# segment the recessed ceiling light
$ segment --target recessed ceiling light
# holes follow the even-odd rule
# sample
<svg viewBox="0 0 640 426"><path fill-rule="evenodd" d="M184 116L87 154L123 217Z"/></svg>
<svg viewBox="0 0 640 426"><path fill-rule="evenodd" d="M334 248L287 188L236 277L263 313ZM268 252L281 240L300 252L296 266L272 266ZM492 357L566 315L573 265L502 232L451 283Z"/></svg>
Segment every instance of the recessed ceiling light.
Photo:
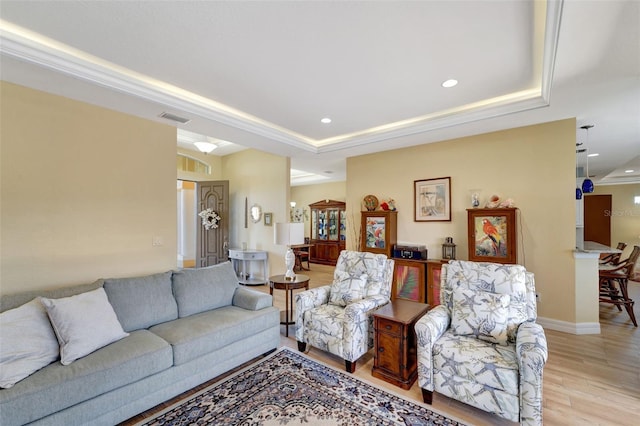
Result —
<svg viewBox="0 0 640 426"><path fill-rule="evenodd" d="M589 156L587 157L595 157L599 156L599 153L592 153L587 155Z"/></svg>
<svg viewBox="0 0 640 426"><path fill-rule="evenodd" d="M625 173L632 173L636 170L630 169L626 170L625 169Z"/></svg>
<svg viewBox="0 0 640 426"><path fill-rule="evenodd" d="M449 88L456 86L458 83L458 81L454 79L450 79L448 80L447 80L442 83L442 87Z"/></svg>
<svg viewBox="0 0 640 426"><path fill-rule="evenodd" d="M324 124L328 124L332 122L331 118L325 117L326 118L322 118L321 121Z"/></svg>

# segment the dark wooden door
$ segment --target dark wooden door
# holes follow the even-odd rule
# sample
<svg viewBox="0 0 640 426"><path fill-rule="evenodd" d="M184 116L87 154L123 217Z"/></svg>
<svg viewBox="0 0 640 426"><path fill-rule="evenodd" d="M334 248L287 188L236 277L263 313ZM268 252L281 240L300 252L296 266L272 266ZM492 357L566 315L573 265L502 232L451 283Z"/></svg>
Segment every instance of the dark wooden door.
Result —
<svg viewBox="0 0 640 426"><path fill-rule="evenodd" d="M607 246L611 246L611 226L612 196L608 194L601 195L584 195L584 240L596 242Z"/></svg>
<svg viewBox="0 0 640 426"><path fill-rule="evenodd" d="M217 264L228 260L229 220L230 220L229 209L229 181L207 181L203 182L196 182L197 206L197 213L211 207L220 217L219 226L208 230L202 224L202 218L196 215L197 225L196 240L197 244L196 257L196 267L203 267Z"/></svg>

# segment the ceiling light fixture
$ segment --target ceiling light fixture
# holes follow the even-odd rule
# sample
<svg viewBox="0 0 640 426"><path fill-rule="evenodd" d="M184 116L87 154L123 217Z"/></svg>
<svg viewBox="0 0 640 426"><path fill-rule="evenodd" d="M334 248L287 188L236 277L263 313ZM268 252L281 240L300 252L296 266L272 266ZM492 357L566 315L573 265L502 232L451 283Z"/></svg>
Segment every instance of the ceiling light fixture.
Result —
<svg viewBox="0 0 640 426"><path fill-rule="evenodd" d="M217 148L217 145L214 144L210 142L208 138L205 135L204 140L200 141L197 141L193 143L199 151L205 154L207 154L211 152Z"/></svg>
<svg viewBox="0 0 640 426"><path fill-rule="evenodd" d="M442 83L442 87L449 88L456 86L458 83L458 81L454 79L448 79Z"/></svg>
<svg viewBox="0 0 640 426"><path fill-rule="evenodd" d="M599 156L599 153L591 153L593 154L588 154L588 157L595 157Z"/></svg>
<svg viewBox="0 0 640 426"><path fill-rule="evenodd" d="M626 170L625 169L625 173L632 173L636 170L630 169Z"/></svg>
<svg viewBox="0 0 640 426"><path fill-rule="evenodd" d="M589 129L594 127L594 125L585 125L580 127L585 130L586 130L587 134L587 139L586 137L587 144L586 153L587 151L586 173L585 178L582 184L582 193L592 193L594 190L594 182L590 179L589 174L588 168L589 164L588 157L589 157L588 150L588 133Z"/></svg>
<svg viewBox="0 0 640 426"><path fill-rule="evenodd" d="M331 118L327 117L320 119L320 121L324 124L328 124L332 122Z"/></svg>

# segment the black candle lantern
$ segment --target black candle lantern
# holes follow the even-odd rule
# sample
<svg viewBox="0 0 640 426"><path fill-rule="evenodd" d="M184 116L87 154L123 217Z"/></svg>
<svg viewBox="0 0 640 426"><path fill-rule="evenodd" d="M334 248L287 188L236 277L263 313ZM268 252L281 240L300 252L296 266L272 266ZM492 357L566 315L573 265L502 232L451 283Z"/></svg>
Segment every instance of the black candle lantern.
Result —
<svg viewBox="0 0 640 426"><path fill-rule="evenodd" d="M445 259L450 260L454 260L456 257L456 244L453 243L453 241L452 237L446 237L445 242L442 246L442 258Z"/></svg>

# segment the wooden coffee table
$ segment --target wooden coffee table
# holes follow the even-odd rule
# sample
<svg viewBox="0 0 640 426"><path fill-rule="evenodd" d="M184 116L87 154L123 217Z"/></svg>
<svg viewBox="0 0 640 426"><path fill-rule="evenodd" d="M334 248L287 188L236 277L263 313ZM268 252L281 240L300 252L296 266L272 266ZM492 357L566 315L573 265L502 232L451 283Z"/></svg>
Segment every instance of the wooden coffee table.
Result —
<svg viewBox="0 0 640 426"><path fill-rule="evenodd" d="M401 299L396 299L372 313L374 320L374 365L372 371L373 376L391 383L404 389L410 389L417 378L417 348L414 327L416 322L429 310L430 305Z"/></svg>
<svg viewBox="0 0 640 426"><path fill-rule="evenodd" d="M309 277L298 273L293 280L285 279L285 275L277 275L269 277L270 289L270 295L273 295L273 289L281 290L285 290L285 302L284 321L282 321L282 312L281 315L281 324L285 324L286 328L285 336L288 337L289 325L295 324L294 318L293 301L293 290L305 288L304 289L309 290Z"/></svg>

